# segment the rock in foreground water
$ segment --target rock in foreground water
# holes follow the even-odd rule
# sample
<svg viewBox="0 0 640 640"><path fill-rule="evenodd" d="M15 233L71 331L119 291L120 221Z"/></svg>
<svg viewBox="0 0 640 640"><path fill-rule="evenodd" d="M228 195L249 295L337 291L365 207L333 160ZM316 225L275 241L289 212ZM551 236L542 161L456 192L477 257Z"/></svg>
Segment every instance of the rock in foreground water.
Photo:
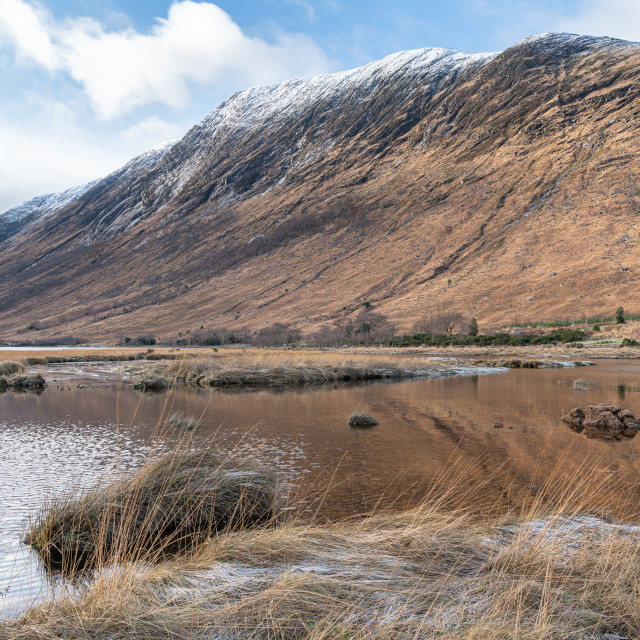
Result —
<svg viewBox="0 0 640 640"><path fill-rule="evenodd" d="M618 405L607 403L603 403L596 405L589 405L585 411L578 407L562 417L563 421L573 430L579 433L583 432L589 438L612 440L620 440L624 438L633 438L640 430L640 423L629 410L625 409Z"/></svg>

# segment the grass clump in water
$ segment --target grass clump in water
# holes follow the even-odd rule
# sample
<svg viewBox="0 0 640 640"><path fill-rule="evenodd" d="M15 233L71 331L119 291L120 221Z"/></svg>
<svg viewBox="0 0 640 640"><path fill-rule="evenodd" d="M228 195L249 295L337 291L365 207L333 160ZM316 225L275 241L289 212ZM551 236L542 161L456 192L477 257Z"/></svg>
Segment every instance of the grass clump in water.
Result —
<svg viewBox="0 0 640 640"><path fill-rule="evenodd" d="M38 391L43 389L47 386L46 381L41 375L37 374L38 375L17 375L9 377L6 381L6 386L10 387L17 390L34 391Z"/></svg>
<svg viewBox="0 0 640 640"><path fill-rule="evenodd" d="M365 413L362 410L358 409L351 413L349 420L349 425L356 427L369 427L378 425L379 421L373 416Z"/></svg>
<svg viewBox="0 0 640 640"><path fill-rule="evenodd" d="M244 461L223 459L210 451L192 451L182 446L178 451L148 462L138 472L128 475L106 487L99 485L82 493L53 500L42 509L24 540L38 552L46 565L62 569L70 573L115 561L120 562L152 559L169 550L193 545L220 531L246 528L270 522L275 515L277 495L275 475Z"/></svg>
<svg viewBox="0 0 640 640"><path fill-rule="evenodd" d="M212 356L179 362L169 362L163 371L180 382L203 387L277 387L315 385L338 382L351 382L384 379L399 379L442 373L434 367L426 365L424 360L362 355L347 358L341 354L311 352L290 354L276 351L272 352L235 353L222 356Z"/></svg>
<svg viewBox="0 0 640 640"><path fill-rule="evenodd" d="M186 415L181 412L175 412L167 419L167 424L168 426L181 429L192 430L199 426L200 422L195 416Z"/></svg>
<svg viewBox="0 0 640 640"><path fill-rule="evenodd" d="M150 372L142 376L139 380L134 383L134 388L144 391L153 390L163 390L169 388L169 380L165 377L152 372Z"/></svg>

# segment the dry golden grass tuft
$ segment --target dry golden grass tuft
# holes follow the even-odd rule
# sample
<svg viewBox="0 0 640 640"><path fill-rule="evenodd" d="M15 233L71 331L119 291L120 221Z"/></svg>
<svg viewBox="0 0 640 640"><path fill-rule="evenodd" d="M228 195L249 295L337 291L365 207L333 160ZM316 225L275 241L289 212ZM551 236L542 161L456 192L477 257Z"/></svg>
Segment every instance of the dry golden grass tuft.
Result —
<svg viewBox="0 0 640 640"><path fill-rule="evenodd" d="M246 460L220 456L210 448L194 448L192 439L185 437L173 452L148 460L137 472L118 478L105 486L102 481L88 490L57 497L49 501L36 516L24 540L40 554L45 566L60 569L69 575L109 563L157 560L168 550L188 547L226 529L244 528L268 523L275 517L277 509L277 484L275 474Z"/></svg>
<svg viewBox="0 0 640 640"><path fill-rule="evenodd" d="M248 350L228 350L210 356L168 363L158 371L169 377L194 385L219 387L230 386L287 386L393 378L400 379L418 375L441 374L448 369L446 365L415 357L399 357L393 354L359 354L336 351L303 351L246 349Z"/></svg>
<svg viewBox="0 0 640 640"><path fill-rule="evenodd" d="M0 362L7 361L18 361L22 362L31 361L35 364L43 364L74 361L119 361L134 360L144 357L155 359L169 358L176 359L188 358L202 353L203 349L188 349L154 348L151 353L138 347L134 348L80 348L56 349L43 347L30 349L6 349L0 350Z"/></svg>
<svg viewBox="0 0 640 640"><path fill-rule="evenodd" d="M24 373L26 369L25 365L21 362L16 362L8 360L6 361L0 361L0 376L10 376Z"/></svg>
<svg viewBox="0 0 640 640"><path fill-rule="evenodd" d="M16 621L0 624L0 638L8 640L46 638L206 638L314 640L359 639L574 639L636 638L640 633L640 526L612 523L597 515L597 506L607 499L600 486L584 485L585 477L557 477L541 487L525 515L487 518L465 509L451 509L449 499L458 489L453 481L446 496L432 497L421 506L402 513L386 513L324 525L290 521L273 528L222 532L188 556L174 557L156 565L126 564L117 571L99 571L86 591L66 596L32 609ZM547 507L550 494L556 505L552 511Z"/></svg>

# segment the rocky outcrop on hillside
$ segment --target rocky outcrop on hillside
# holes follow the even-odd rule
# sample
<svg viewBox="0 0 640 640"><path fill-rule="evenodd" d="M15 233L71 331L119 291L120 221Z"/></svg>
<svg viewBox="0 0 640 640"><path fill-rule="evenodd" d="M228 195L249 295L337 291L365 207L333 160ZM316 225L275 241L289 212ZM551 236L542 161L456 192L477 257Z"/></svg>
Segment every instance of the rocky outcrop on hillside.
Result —
<svg viewBox="0 0 640 640"><path fill-rule="evenodd" d="M9 339L33 324L46 334L116 337L149 332L173 336L179 331L215 326L259 328L277 321L292 321L302 328L348 320L365 299L404 330L427 311L464 311L486 323L600 313L635 300L640 192L638 188L638 149L640 45L603 38L550 34L529 38L499 54L466 55L441 48L399 53L354 71L237 92L178 141L105 178L51 214L34 218L0 239L0 268L7 277L0 282L0 338Z"/></svg>

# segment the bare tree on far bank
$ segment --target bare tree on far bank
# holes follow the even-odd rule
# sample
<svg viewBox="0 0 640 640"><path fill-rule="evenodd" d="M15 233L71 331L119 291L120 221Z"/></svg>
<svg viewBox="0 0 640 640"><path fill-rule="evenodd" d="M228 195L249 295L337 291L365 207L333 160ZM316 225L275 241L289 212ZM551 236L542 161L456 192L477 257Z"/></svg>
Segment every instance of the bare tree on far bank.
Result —
<svg viewBox="0 0 640 640"><path fill-rule="evenodd" d="M426 314L415 324L413 329L415 333L447 334L450 335L455 333L460 334L467 334L472 321L459 312L443 312L438 314L430 313Z"/></svg>

